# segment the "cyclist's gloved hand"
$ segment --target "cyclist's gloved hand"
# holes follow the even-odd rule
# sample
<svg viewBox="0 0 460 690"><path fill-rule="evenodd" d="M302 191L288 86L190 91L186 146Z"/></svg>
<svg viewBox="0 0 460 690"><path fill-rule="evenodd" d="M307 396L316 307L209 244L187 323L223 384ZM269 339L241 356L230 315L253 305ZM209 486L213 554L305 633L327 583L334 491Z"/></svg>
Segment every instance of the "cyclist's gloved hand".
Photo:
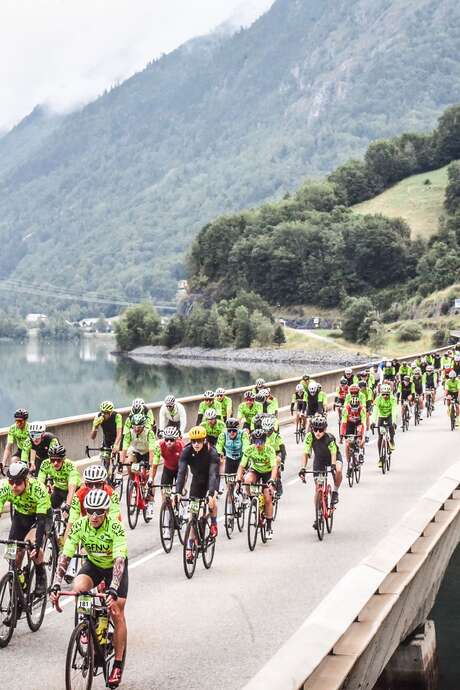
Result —
<svg viewBox="0 0 460 690"><path fill-rule="evenodd" d="M214 497L216 492L214 490L210 490L209 492L208 490L208 496L209 498L213 498Z"/></svg>
<svg viewBox="0 0 460 690"><path fill-rule="evenodd" d="M153 485L154 484L154 480L153 479L149 477L147 481L147 484L150 489Z"/></svg>
<svg viewBox="0 0 460 690"><path fill-rule="evenodd" d="M61 511L64 513L68 514L70 511L70 505L66 503L63 503L61 506Z"/></svg>
<svg viewBox="0 0 460 690"><path fill-rule="evenodd" d="M50 594L58 594L61 590L61 586L59 583L55 583L48 590Z"/></svg>
<svg viewBox="0 0 460 690"><path fill-rule="evenodd" d="M375 423L371 423L371 429L373 433L375 430Z"/></svg>
<svg viewBox="0 0 460 690"><path fill-rule="evenodd" d="M241 491L241 480L236 480L235 482L234 489L237 492L235 493L240 493Z"/></svg>
<svg viewBox="0 0 460 690"><path fill-rule="evenodd" d="M116 601L117 600L119 595L117 590L113 587L109 587L106 591L107 596L109 596L112 600Z"/></svg>
<svg viewBox="0 0 460 690"><path fill-rule="evenodd" d="M301 480L301 481L305 483L306 468L304 467L303 467L299 470L298 475Z"/></svg>

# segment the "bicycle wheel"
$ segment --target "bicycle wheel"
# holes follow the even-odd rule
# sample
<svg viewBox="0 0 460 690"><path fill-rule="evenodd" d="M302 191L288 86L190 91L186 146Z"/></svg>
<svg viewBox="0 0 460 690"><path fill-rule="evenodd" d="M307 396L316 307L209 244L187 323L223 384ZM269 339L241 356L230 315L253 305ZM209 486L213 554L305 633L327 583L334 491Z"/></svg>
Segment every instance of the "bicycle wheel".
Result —
<svg viewBox="0 0 460 690"><path fill-rule="evenodd" d="M348 462L347 467L347 478L349 486L351 489L353 486L354 481L353 462L353 455L351 461Z"/></svg>
<svg viewBox="0 0 460 690"><path fill-rule="evenodd" d="M388 449L386 461L387 469L387 471L390 471L391 463L391 450Z"/></svg>
<svg viewBox="0 0 460 690"><path fill-rule="evenodd" d="M328 485L325 497L326 511L325 520L327 532L330 534L332 530L333 525L334 513L334 509L332 505L332 490L330 485Z"/></svg>
<svg viewBox="0 0 460 690"><path fill-rule="evenodd" d="M359 483L361 476L361 465L359 462L355 462L353 469L355 477L356 484L360 484Z"/></svg>
<svg viewBox="0 0 460 690"><path fill-rule="evenodd" d="M211 519L209 515L202 520L200 528L201 535L202 553L203 564L206 569L210 568L212 564L215 552L216 538L211 536L210 532L211 528Z"/></svg>
<svg viewBox="0 0 460 690"><path fill-rule="evenodd" d="M381 469L383 474L387 473L386 472L387 466L387 445L386 438L382 438L380 453Z"/></svg>
<svg viewBox="0 0 460 690"><path fill-rule="evenodd" d="M184 505L179 504L178 508L174 509L176 523L176 527L179 538L182 545L184 544L184 539L186 527L188 523L188 509Z"/></svg>
<svg viewBox="0 0 460 690"><path fill-rule="evenodd" d="M273 501L273 510L272 521L275 522L277 517L278 511L279 500L278 498L274 498Z"/></svg>
<svg viewBox="0 0 460 690"><path fill-rule="evenodd" d="M128 479L128 483L126 497L127 495L127 514L129 527L134 530L138 521L139 512L138 505L138 487L136 483L132 479Z"/></svg>
<svg viewBox="0 0 460 690"><path fill-rule="evenodd" d="M35 565L31 564L29 571L28 584L26 592L26 617L28 625L31 631L34 632L38 631L42 624L44 617L47 603L46 586L44 593L38 596L35 594L36 582L36 570ZM45 571L45 578L46 576L46 569Z"/></svg>
<svg viewBox="0 0 460 690"><path fill-rule="evenodd" d="M455 430L456 422L456 415L455 404L451 402L450 410L450 414L451 430L453 431Z"/></svg>
<svg viewBox="0 0 460 690"><path fill-rule="evenodd" d="M255 548L257 541L259 523L258 516L258 498L254 497L251 501L249 508L247 528L248 546L252 552Z"/></svg>
<svg viewBox="0 0 460 690"><path fill-rule="evenodd" d="M234 530L235 522L235 509L233 497L232 493L230 492L230 488L228 488L226 493L225 504L225 515L224 519L225 527L226 534L228 539L231 539Z"/></svg>
<svg viewBox="0 0 460 690"><path fill-rule="evenodd" d="M267 542L266 531L266 521L265 517L260 516L259 526L259 530L261 538L262 543L264 544Z"/></svg>
<svg viewBox="0 0 460 690"><path fill-rule="evenodd" d="M67 649L65 674L66 686L66 690L90 690L92 685L94 670L94 646L93 639L86 620L79 623L72 632Z"/></svg>
<svg viewBox="0 0 460 690"><path fill-rule="evenodd" d="M163 502L160 510L159 519L159 526L161 543L165 552L168 553L171 551L173 545L175 528L175 519L173 509L169 502Z"/></svg>
<svg viewBox="0 0 460 690"><path fill-rule="evenodd" d="M59 550L55 533L53 529L46 538L44 546L44 563L47 575L47 580L50 584L53 582L59 556Z"/></svg>
<svg viewBox="0 0 460 690"><path fill-rule="evenodd" d="M298 424L297 425L295 431L295 436L296 444L299 444L301 440L301 431Z"/></svg>
<svg viewBox="0 0 460 690"><path fill-rule="evenodd" d="M420 422L419 415L419 406L418 401L415 405L414 412L414 425L417 426L419 425L419 420Z"/></svg>
<svg viewBox="0 0 460 690"><path fill-rule="evenodd" d="M9 643L13 634L16 623L17 609L17 605L15 593L15 584L13 572L7 572L0 581L0 648L6 647Z"/></svg>
<svg viewBox="0 0 460 690"><path fill-rule="evenodd" d="M305 439L306 431L305 426L302 426L301 429L300 433L301 441L303 442Z"/></svg>
<svg viewBox="0 0 460 690"><path fill-rule="evenodd" d="M240 533L243 531L245 522L245 516L247 505L242 495L238 493L234 498L235 511L237 524L238 529Z"/></svg>
<svg viewBox="0 0 460 690"><path fill-rule="evenodd" d="M315 515L316 517L315 522L318 539L322 541L324 537L324 518L322 506L322 492L316 489L315 508Z"/></svg>
<svg viewBox="0 0 460 690"><path fill-rule="evenodd" d="M191 535L194 531L195 524L194 520L189 520L185 531L183 549L183 561L184 571L188 579L192 578L195 571L198 554L198 547L196 543L196 537L191 538ZM187 552L189 552L189 560L187 560Z"/></svg>

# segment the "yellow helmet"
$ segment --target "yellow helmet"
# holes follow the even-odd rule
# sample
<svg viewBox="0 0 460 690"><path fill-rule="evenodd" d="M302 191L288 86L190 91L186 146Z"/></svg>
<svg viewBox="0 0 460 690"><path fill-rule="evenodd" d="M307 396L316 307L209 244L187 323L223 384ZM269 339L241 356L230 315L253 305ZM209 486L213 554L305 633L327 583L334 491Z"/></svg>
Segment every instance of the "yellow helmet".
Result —
<svg viewBox="0 0 460 690"><path fill-rule="evenodd" d="M206 429L202 426L194 426L196 427L192 427L189 431L188 434L190 441L197 440L203 440L205 439L207 434Z"/></svg>

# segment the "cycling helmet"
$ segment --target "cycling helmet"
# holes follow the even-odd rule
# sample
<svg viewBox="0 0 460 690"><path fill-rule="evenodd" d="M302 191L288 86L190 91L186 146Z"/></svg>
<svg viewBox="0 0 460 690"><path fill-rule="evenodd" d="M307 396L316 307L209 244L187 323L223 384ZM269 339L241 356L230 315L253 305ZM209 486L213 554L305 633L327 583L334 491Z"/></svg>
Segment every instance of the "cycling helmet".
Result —
<svg viewBox="0 0 460 690"><path fill-rule="evenodd" d="M413 373L415 374L413 375L421 375L421 369L418 367L416 367Z"/></svg>
<svg viewBox="0 0 460 690"><path fill-rule="evenodd" d="M354 396L359 394L359 385L357 384L351 384L348 390L351 395Z"/></svg>
<svg viewBox="0 0 460 690"><path fill-rule="evenodd" d="M254 416L253 421L253 423L255 428L261 428L262 421L264 417L264 414L262 413L258 413Z"/></svg>
<svg viewBox="0 0 460 690"><path fill-rule="evenodd" d="M176 400L174 395L167 395L164 400L164 403L166 407L174 407Z"/></svg>
<svg viewBox="0 0 460 690"><path fill-rule="evenodd" d="M273 417L269 416L271 417L266 417L262 420L261 429L264 431L268 434L274 430L275 424Z"/></svg>
<svg viewBox="0 0 460 690"><path fill-rule="evenodd" d="M359 397L355 396L352 396L350 400L350 406L354 408L355 408L359 407L360 403Z"/></svg>
<svg viewBox="0 0 460 690"><path fill-rule="evenodd" d="M407 383L410 382L410 376L408 375L404 375L403 380L403 381Z"/></svg>
<svg viewBox="0 0 460 690"><path fill-rule="evenodd" d="M110 506L111 500L107 492L102 489L91 489L85 497L84 502L84 506L87 511L96 510L108 510Z"/></svg>
<svg viewBox="0 0 460 690"><path fill-rule="evenodd" d="M34 437L38 437L45 433L46 429L46 425L42 422L32 422L29 426L29 434L31 438Z"/></svg>
<svg viewBox="0 0 460 690"><path fill-rule="evenodd" d="M427 365L426 370L427 373L431 373L435 370L434 369L433 365Z"/></svg>
<svg viewBox="0 0 460 690"><path fill-rule="evenodd" d="M114 406L113 402L109 401L102 401L100 405L100 412L104 413L108 413L111 414L114 410Z"/></svg>
<svg viewBox="0 0 460 690"><path fill-rule="evenodd" d="M393 358L392 360L392 364L393 366L398 364L399 362L397 358Z"/></svg>
<svg viewBox="0 0 460 690"><path fill-rule="evenodd" d="M225 389L224 389L220 387L215 390L215 395L216 397L225 396Z"/></svg>
<svg viewBox="0 0 460 690"><path fill-rule="evenodd" d="M391 388L389 384L382 384L381 389L381 394L383 395L387 395L391 394Z"/></svg>
<svg viewBox="0 0 460 690"><path fill-rule="evenodd" d="M23 481L27 478L28 472L28 467L26 463L20 462L15 462L10 465L7 470L7 477L15 482L19 482Z"/></svg>
<svg viewBox="0 0 460 690"><path fill-rule="evenodd" d="M339 382L340 385L343 386L347 385L348 381L344 376L342 377L341 378Z"/></svg>
<svg viewBox="0 0 460 690"><path fill-rule="evenodd" d="M217 412L214 408L210 408L204 412L204 418L209 421L218 419L217 418Z"/></svg>
<svg viewBox="0 0 460 690"><path fill-rule="evenodd" d="M367 388L367 384L366 381L362 380L361 379L358 383L358 385L359 389L363 390Z"/></svg>
<svg viewBox="0 0 460 690"><path fill-rule="evenodd" d="M447 352L447 356L451 357L453 354L453 352L450 348Z"/></svg>
<svg viewBox="0 0 460 690"><path fill-rule="evenodd" d="M231 417L227 419L226 424L226 428L229 430L238 430L239 428L239 423L238 419Z"/></svg>
<svg viewBox="0 0 460 690"><path fill-rule="evenodd" d="M131 409L132 414L136 414L142 412L144 408L145 404L144 400L140 398L138 398L133 400L132 404Z"/></svg>
<svg viewBox="0 0 460 690"><path fill-rule="evenodd" d="M295 389L297 393L302 393L304 392L304 388L302 384L297 384Z"/></svg>
<svg viewBox="0 0 460 690"><path fill-rule="evenodd" d="M58 445L50 446L48 451L50 459L52 457L56 457L64 459L66 454L66 449L60 444L56 444Z"/></svg>
<svg viewBox="0 0 460 690"><path fill-rule="evenodd" d="M265 402L267 396L265 394L264 389L260 389L256 394L255 396L255 400L258 402Z"/></svg>
<svg viewBox="0 0 460 690"><path fill-rule="evenodd" d="M97 483L105 483L107 479L107 471L104 466L100 465L91 465L84 470L83 477L86 484Z"/></svg>
<svg viewBox="0 0 460 690"><path fill-rule="evenodd" d="M327 419L322 415L315 415L311 421L311 426L314 431L322 431L326 429L327 425Z"/></svg>
<svg viewBox="0 0 460 690"><path fill-rule="evenodd" d="M367 370L361 370L363 371L359 372L359 377L361 378L365 378L369 376L369 371Z"/></svg>
<svg viewBox="0 0 460 690"><path fill-rule="evenodd" d="M309 374L305 374L302 376L302 380L307 381L311 380L310 379L310 375Z"/></svg>
<svg viewBox="0 0 460 690"><path fill-rule="evenodd" d="M353 372L352 373L352 368L348 367L344 369L344 373L345 377L347 377L351 376Z"/></svg>
<svg viewBox="0 0 460 690"><path fill-rule="evenodd" d="M313 381L308 385L308 391L311 395L315 395L319 390L319 385L317 382Z"/></svg>
<svg viewBox="0 0 460 690"><path fill-rule="evenodd" d="M255 396L252 391L246 391L243 396L245 400L249 401L250 400L254 401L255 400Z"/></svg>
<svg viewBox="0 0 460 690"><path fill-rule="evenodd" d="M147 420L146 416L142 413L137 413L132 415L131 420L132 426L145 426Z"/></svg>
<svg viewBox="0 0 460 690"><path fill-rule="evenodd" d="M261 429L255 429L251 434L251 439L253 442L258 441L266 442L266 432Z"/></svg>
<svg viewBox="0 0 460 690"><path fill-rule="evenodd" d="M206 431L204 427L200 426L194 426L196 427L192 427L189 431L188 434L190 441L197 440L204 440L206 437Z"/></svg>
<svg viewBox="0 0 460 690"><path fill-rule="evenodd" d="M169 426L164 429L163 434L163 439L168 440L175 440L179 438L180 436L180 432L178 428L174 426Z"/></svg>
<svg viewBox="0 0 460 690"><path fill-rule="evenodd" d="M392 362L390 360L386 360L388 361L385 361L385 368L391 368L392 366Z"/></svg>
<svg viewBox="0 0 460 690"><path fill-rule="evenodd" d="M265 380L262 378L258 378L255 383L255 385L257 388L262 387L265 385Z"/></svg>
<svg viewBox="0 0 460 690"><path fill-rule="evenodd" d="M457 376L456 372L453 370L452 369L449 373L449 378L451 379L455 379Z"/></svg>
<svg viewBox="0 0 460 690"><path fill-rule="evenodd" d="M28 419L29 414L27 410L23 408L20 408L15 411L14 416L15 419L26 420Z"/></svg>
<svg viewBox="0 0 460 690"><path fill-rule="evenodd" d="M214 399L214 392L209 390L204 392L203 397L206 400L210 400Z"/></svg>

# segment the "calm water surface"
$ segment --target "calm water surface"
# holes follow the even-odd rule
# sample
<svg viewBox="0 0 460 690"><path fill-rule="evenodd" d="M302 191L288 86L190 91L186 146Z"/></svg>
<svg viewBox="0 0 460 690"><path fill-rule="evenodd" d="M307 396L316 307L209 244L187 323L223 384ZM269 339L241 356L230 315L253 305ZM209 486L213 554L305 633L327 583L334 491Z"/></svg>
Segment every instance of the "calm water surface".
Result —
<svg viewBox="0 0 460 690"><path fill-rule="evenodd" d="M283 365L275 366L243 363L237 367L226 363L216 368L207 364L191 363L174 365L164 363L146 364L115 356L110 353L115 347L114 340L91 337L82 339L80 343L42 342L33 337L24 343L0 342L0 428L10 424L12 413L21 405L29 410L31 419L49 419L85 413L96 410L101 400L110 399L118 406L126 406L136 397L142 397L147 401L159 401L169 392L180 396L200 393L209 388L214 389L218 386L229 388L247 385L259 376L272 380L289 376L301 375L304 370ZM310 367L311 372L325 367Z"/></svg>

